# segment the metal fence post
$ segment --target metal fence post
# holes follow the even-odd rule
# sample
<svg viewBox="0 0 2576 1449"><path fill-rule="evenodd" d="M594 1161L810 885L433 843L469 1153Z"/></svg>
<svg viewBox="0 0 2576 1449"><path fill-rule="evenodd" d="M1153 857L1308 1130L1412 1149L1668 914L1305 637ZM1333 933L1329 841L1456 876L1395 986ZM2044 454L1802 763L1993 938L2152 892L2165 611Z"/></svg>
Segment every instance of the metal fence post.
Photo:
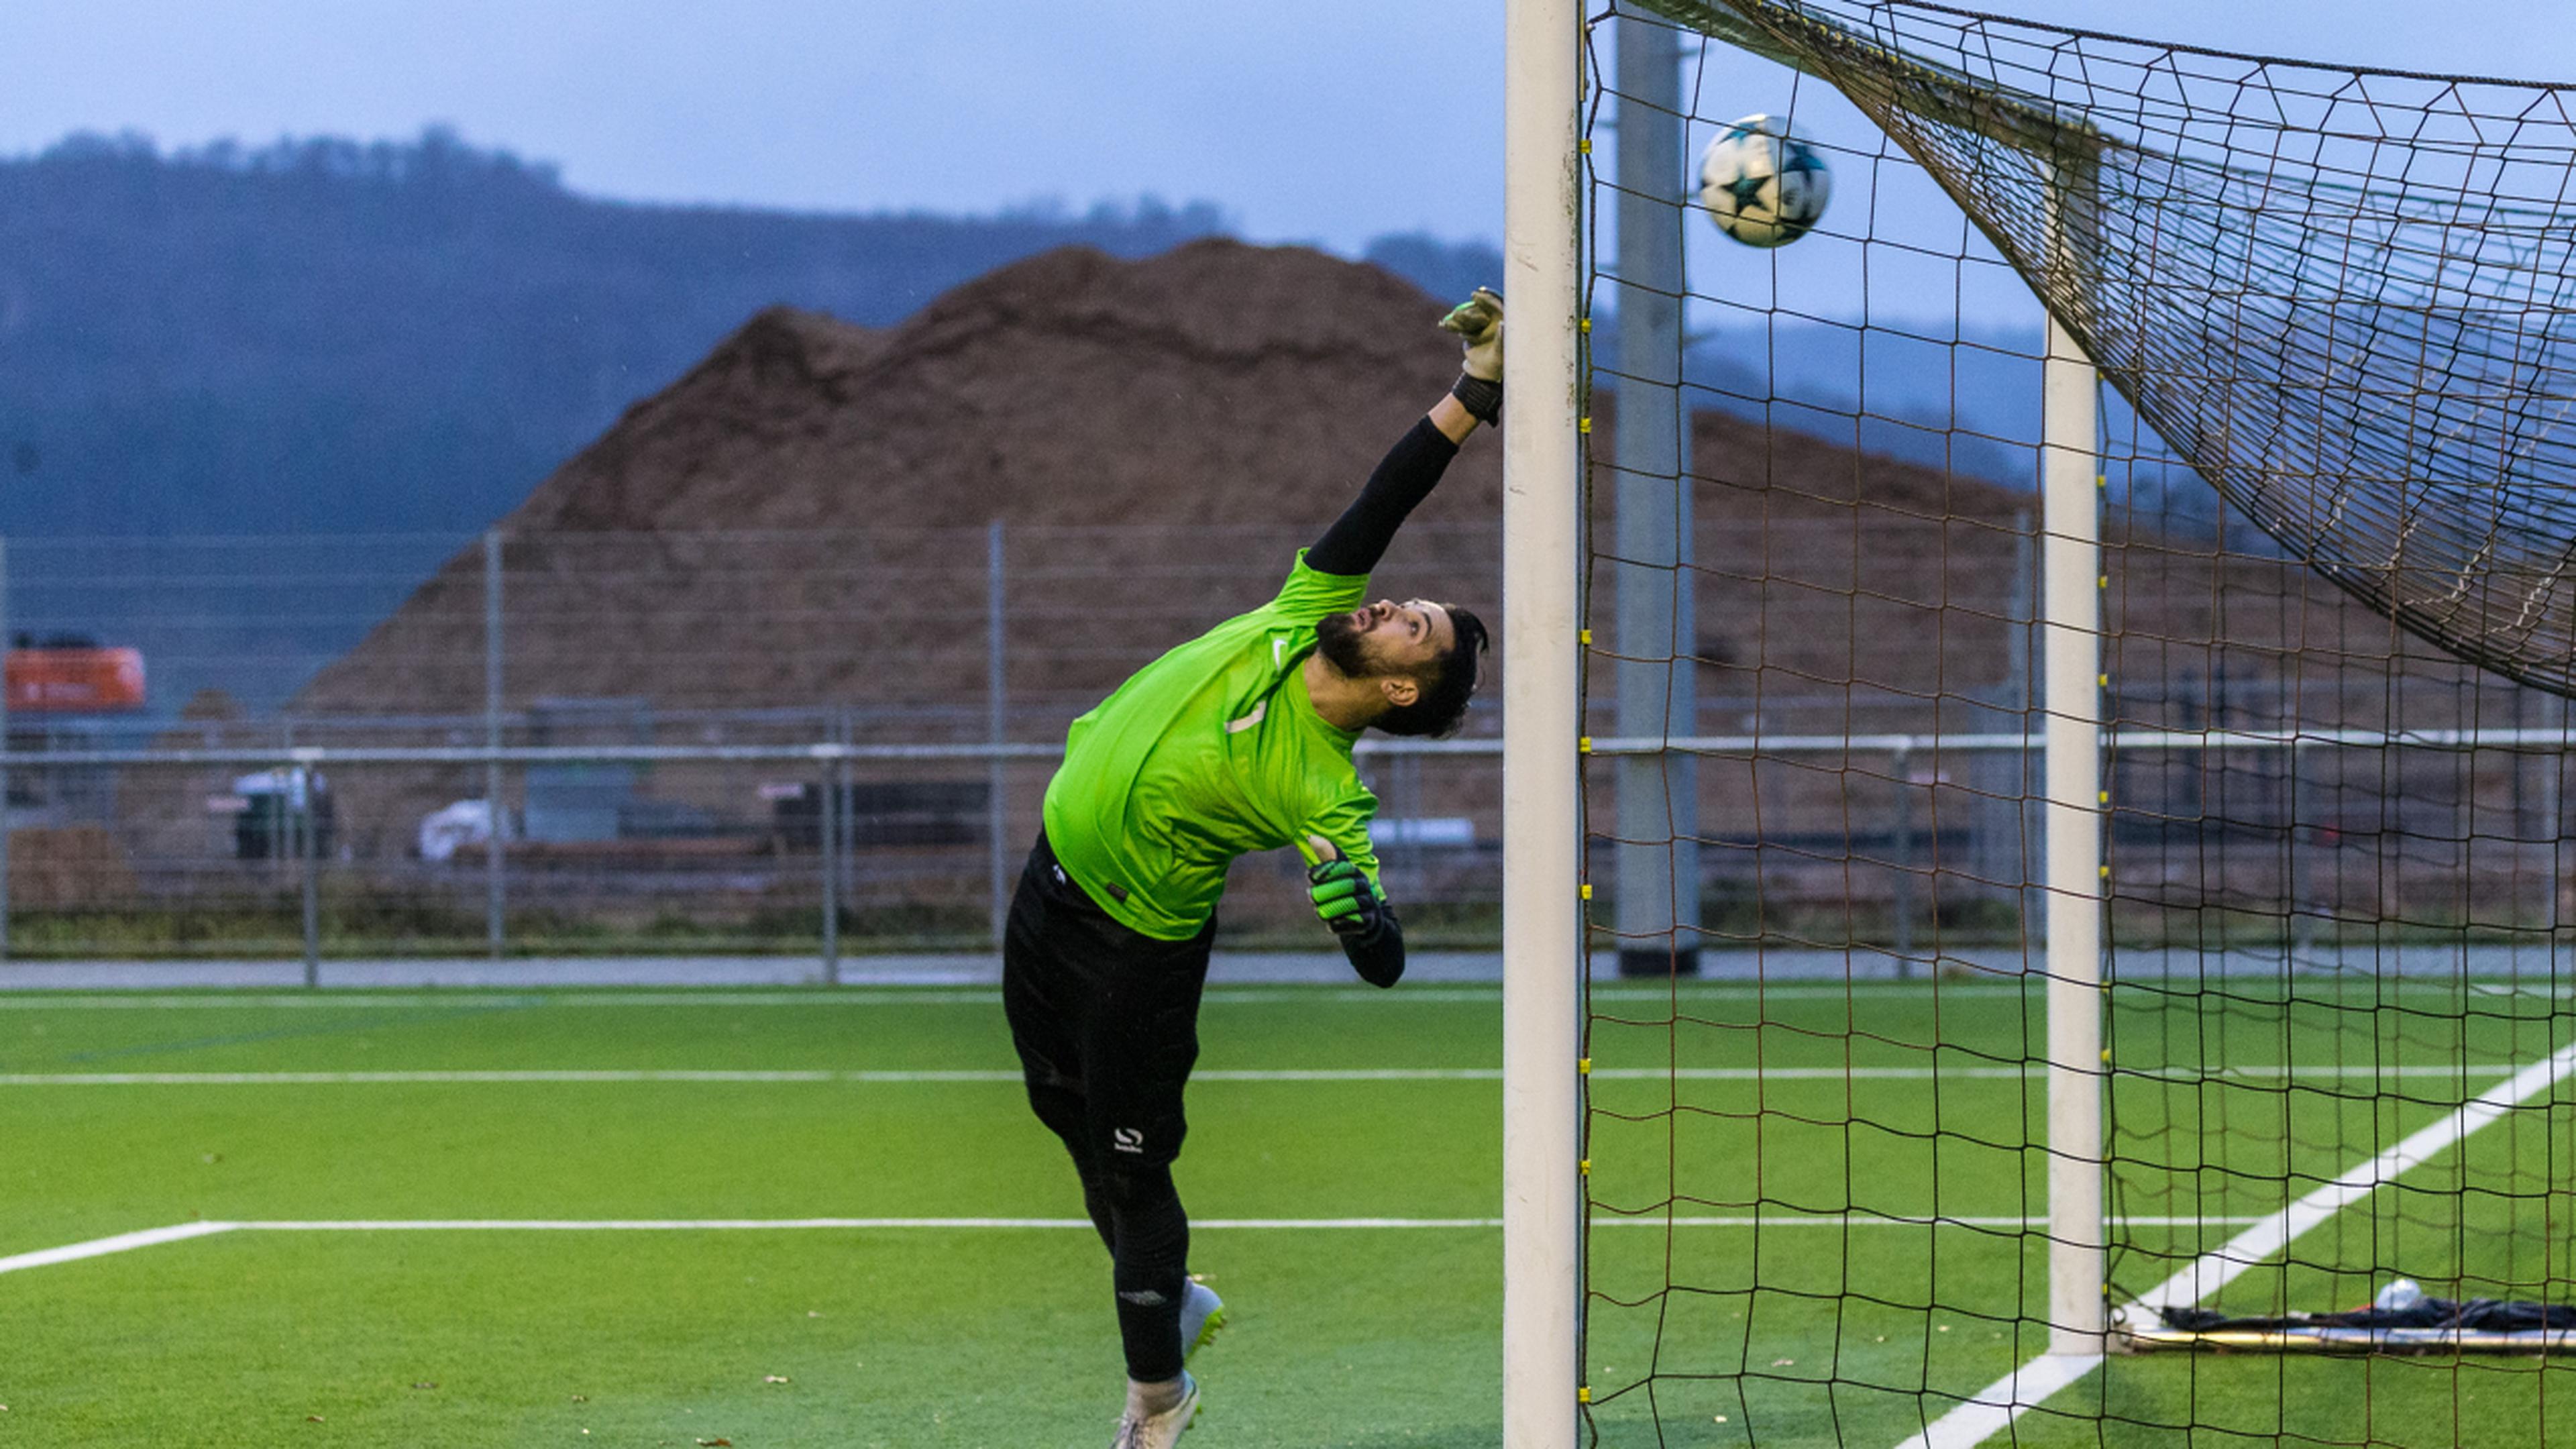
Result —
<svg viewBox="0 0 2576 1449"><path fill-rule="evenodd" d="M998 748L1007 735L1004 524L998 519L989 522L987 533L987 739L996 749L988 766L988 904L990 933L996 955L1002 950L1006 932L1010 895L1005 788L1006 764Z"/></svg>
<svg viewBox="0 0 2576 1449"><path fill-rule="evenodd" d="M5 686L5 664L0 664L0 962L8 959L11 946L9 919L13 903L9 881L10 870L8 808L10 781L5 759L9 736L8 692ZM0 661L10 646L5 540L0 538Z"/></svg>
<svg viewBox="0 0 2576 1449"><path fill-rule="evenodd" d="M483 541L486 709L485 732L487 746L496 752L502 745L503 673L503 625L502 534L497 528L486 530ZM506 949L505 912L506 811L503 800L503 767L497 756L486 761L485 800L487 813L486 880L487 950L491 959L502 959Z"/></svg>
<svg viewBox="0 0 2576 1449"><path fill-rule="evenodd" d="M1892 937L1896 977L1901 980L1910 979L1915 949L1915 929L1918 904L1916 886L1914 841L1915 833L1914 812L1910 789L1911 747L1902 745L1892 753L1891 770L1895 783L1890 859L1896 870L1892 882Z"/></svg>
<svg viewBox="0 0 2576 1449"><path fill-rule="evenodd" d="M818 802L822 875L822 935L823 977L826 985L840 985L840 943L839 938L842 800L846 793L847 766L844 757L836 751L829 760L822 778L823 799Z"/></svg>
<svg viewBox="0 0 2576 1449"><path fill-rule="evenodd" d="M300 862L304 982L307 988L319 987L318 861L319 850L314 788L315 776L311 766L298 763L291 776L292 790L289 801L292 830Z"/></svg>

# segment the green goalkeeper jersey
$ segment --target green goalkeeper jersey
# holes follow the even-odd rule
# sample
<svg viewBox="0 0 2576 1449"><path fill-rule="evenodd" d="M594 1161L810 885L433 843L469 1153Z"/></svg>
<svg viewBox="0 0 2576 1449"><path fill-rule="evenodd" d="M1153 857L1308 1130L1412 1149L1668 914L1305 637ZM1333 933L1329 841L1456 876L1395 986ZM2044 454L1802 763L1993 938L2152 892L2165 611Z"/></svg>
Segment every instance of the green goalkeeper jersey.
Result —
<svg viewBox="0 0 2576 1449"><path fill-rule="evenodd" d="M1144 936L1183 940L1202 930L1220 898L1228 865L1241 854L1293 845L1308 853L1307 835L1323 836L1379 886L1379 869L1368 832L1377 801L1359 780L1351 753L1358 736L1320 718L1306 689L1301 665L1314 648L1317 621L1362 604L1368 577L1323 574L1307 567L1302 550L1276 599L1162 655L1070 727L1065 759L1045 795L1043 817L1048 840L1061 867L1111 916Z"/></svg>

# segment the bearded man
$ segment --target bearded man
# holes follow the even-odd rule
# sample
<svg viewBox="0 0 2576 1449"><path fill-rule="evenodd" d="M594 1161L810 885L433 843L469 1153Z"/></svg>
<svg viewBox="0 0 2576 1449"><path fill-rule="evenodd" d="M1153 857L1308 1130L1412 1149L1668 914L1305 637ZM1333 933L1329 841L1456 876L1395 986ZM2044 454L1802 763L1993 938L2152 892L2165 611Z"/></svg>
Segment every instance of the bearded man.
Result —
<svg viewBox="0 0 2576 1449"><path fill-rule="evenodd" d="M1364 730L1437 737L1456 731L1474 691L1488 632L1472 612L1428 599L1366 601L1370 574L1408 513L1431 491L1470 432L1500 415L1502 363L1502 299L1481 289L1440 323L1465 340L1463 375L1385 456L1356 500L1296 561L1276 598L1161 656L1070 727L1065 759L1044 797L1043 825L1009 912L1004 951L1004 1001L1033 1111L1071 1153L1089 1215L1112 1258L1115 1307L1128 1371L1127 1401L1112 1449L1169 1449L1199 1410L1199 1387L1183 1364L1223 1321L1218 1297L1188 1275L1188 1221L1170 1175L1186 1130L1182 1095L1198 1052L1196 1021L1226 870L1243 853L1295 846L1308 862L1312 901L1361 979L1390 988L1406 964L1401 927L1383 892L1369 830L1377 802L1356 774L1351 751Z"/></svg>

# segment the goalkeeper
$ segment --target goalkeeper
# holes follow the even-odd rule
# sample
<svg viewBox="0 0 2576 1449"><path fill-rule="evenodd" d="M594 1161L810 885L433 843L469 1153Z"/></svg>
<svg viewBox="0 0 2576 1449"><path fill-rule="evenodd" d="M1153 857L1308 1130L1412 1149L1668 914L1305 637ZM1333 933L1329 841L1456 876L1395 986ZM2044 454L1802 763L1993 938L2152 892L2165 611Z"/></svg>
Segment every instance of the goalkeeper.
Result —
<svg viewBox="0 0 2576 1449"><path fill-rule="evenodd" d="M1043 823L1008 916L1004 953L1004 1002L1034 1113L1070 1150L1089 1214L1108 1250L1130 1386L1115 1449L1165 1449L1196 1414L1199 1393L1183 1361L1220 1322L1216 1295L1187 1276L1188 1223L1169 1171L1186 1133L1182 1092L1197 1055L1196 1020L1226 869L1242 853L1295 846L1307 860L1313 903L1359 976L1380 988L1394 985L1405 967L1402 931L1382 892L1369 832L1376 801L1356 775L1351 749L1365 728L1417 737L1454 733L1474 690L1487 630L1467 610L1421 599L1365 602L1369 575L1408 513L1432 490L1468 433L1499 416L1502 366L1502 299L1483 289L1440 324L1466 340L1462 377L1387 453L1354 503L1297 559L1277 597L1156 659L1070 728L1064 762L1045 793Z"/></svg>

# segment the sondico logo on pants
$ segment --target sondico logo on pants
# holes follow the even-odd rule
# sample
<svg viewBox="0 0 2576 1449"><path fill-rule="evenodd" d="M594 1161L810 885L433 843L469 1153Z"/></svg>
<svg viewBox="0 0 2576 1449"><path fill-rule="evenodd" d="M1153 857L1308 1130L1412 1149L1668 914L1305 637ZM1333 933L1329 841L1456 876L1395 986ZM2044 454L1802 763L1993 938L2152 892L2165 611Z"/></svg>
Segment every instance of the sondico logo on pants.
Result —
<svg viewBox="0 0 2576 1449"><path fill-rule="evenodd" d="M1139 1129L1121 1127L1113 1129L1112 1136L1113 1149L1120 1152L1141 1155L1144 1151L1144 1135Z"/></svg>

